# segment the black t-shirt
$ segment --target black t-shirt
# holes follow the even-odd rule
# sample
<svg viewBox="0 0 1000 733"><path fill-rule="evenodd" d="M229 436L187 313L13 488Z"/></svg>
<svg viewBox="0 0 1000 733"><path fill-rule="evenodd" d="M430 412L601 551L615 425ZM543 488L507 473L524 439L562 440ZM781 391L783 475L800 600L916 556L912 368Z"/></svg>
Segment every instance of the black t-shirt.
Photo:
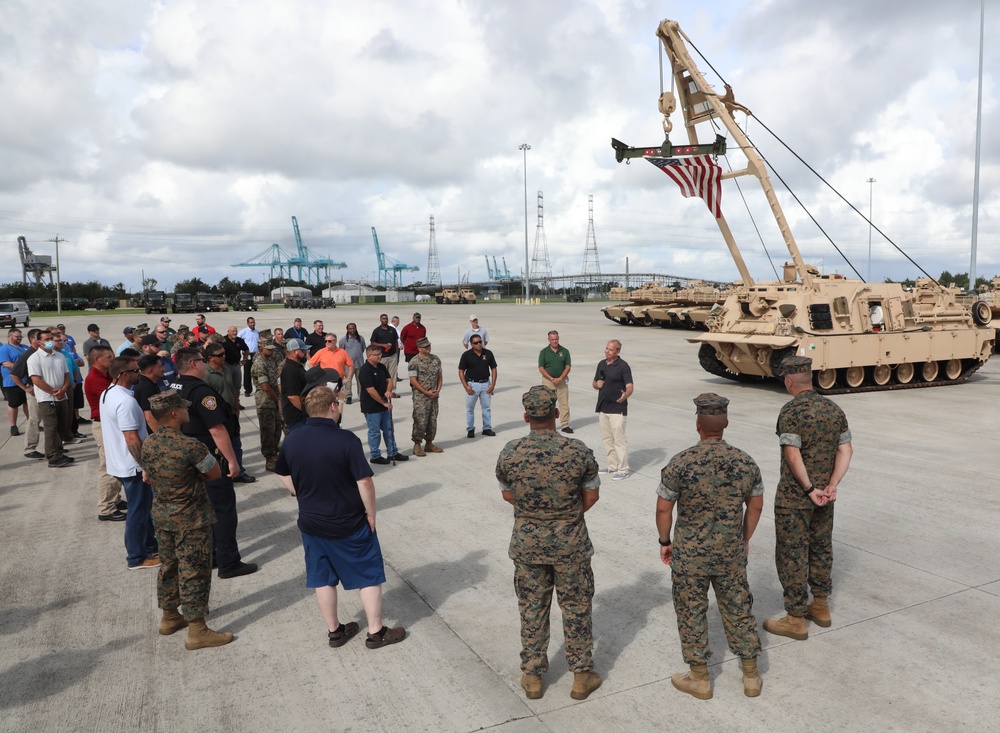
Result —
<svg viewBox="0 0 1000 733"><path fill-rule="evenodd" d="M595 411L607 414L618 414L627 415L628 409L627 399L621 403L617 402L628 384L632 383L632 374L629 366L623 359L619 358L609 365L604 359L597 366L594 381L603 380L605 385L599 390L597 405Z"/></svg>
<svg viewBox="0 0 1000 733"><path fill-rule="evenodd" d="M315 331L308 334L304 339L306 345L310 347L309 356L311 356L315 354L326 346L325 341L326 333L318 334Z"/></svg>
<svg viewBox="0 0 1000 733"><path fill-rule="evenodd" d="M249 351L248 345L242 338L238 337L234 340L230 340L227 336L222 343L224 350L226 364L239 364L241 360L243 351Z"/></svg>
<svg viewBox="0 0 1000 733"><path fill-rule="evenodd" d="M463 353L460 359L459 366L459 370L465 373L466 381L482 382L491 380L491 370L497 366L493 353L489 350L484 348L481 354L477 356L474 351L470 348Z"/></svg>
<svg viewBox="0 0 1000 733"><path fill-rule="evenodd" d="M357 482L374 474L365 456L361 440L351 432L341 429L331 419L308 417L303 427L289 434L281 446L275 470L280 475L291 476L299 508L298 529L309 534L330 539L340 539L355 533L366 521L366 513Z"/></svg>
<svg viewBox="0 0 1000 733"><path fill-rule="evenodd" d="M388 409L380 402L371 397L367 391L367 387L374 387L376 392L380 395L384 395L387 390L390 376L386 367L380 363L374 368L369 361L365 361L358 371L358 377L361 387L360 396L362 414L372 414L382 412Z"/></svg>
<svg viewBox="0 0 1000 733"><path fill-rule="evenodd" d="M225 425L231 439L237 432L235 414L222 397L204 381L191 375L180 375L170 384L171 388L178 390L182 398L192 403L189 409L189 422L182 426L183 433L200 441L214 452L217 447L208 429L218 425Z"/></svg>
<svg viewBox="0 0 1000 733"><path fill-rule="evenodd" d="M32 382L28 377L27 362L28 358L36 352L36 348L30 347L20 355L14 365L10 370L11 374L16 376L26 385L31 386Z"/></svg>
<svg viewBox="0 0 1000 733"><path fill-rule="evenodd" d="M388 325L385 329L380 325L374 329L370 339L370 344L382 345L385 344L391 344L391 348L382 352L383 357L390 357L398 353L398 333L392 325Z"/></svg>
<svg viewBox="0 0 1000 733"><path fill-rule="evenodd" d="M298 422L305 417L305 412L297 408L288 400L288 396L300 396L306 383L306 374L304 366L289 358L284 363L280 376L281 398L281 409L284 422L289 426Z"/></svg>
<svg viewBox="0 0 1000 733"><path fill-rule="evenodd" d="M159 394L161 390L158 384L144 375L140 375L139 381L133 388L133 396L138 403L143 412L151 411L149 402L149 398ZM147 430L152 433L152 431L147 421Z"/></svg>

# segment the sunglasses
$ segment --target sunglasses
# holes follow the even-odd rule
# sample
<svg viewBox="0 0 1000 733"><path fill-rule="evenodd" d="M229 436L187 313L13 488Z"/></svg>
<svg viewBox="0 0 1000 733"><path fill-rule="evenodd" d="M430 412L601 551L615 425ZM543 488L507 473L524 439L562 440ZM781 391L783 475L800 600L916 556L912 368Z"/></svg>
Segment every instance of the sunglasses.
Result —
<svg viewBox="0 0 1000 733"><path fill-rule="evenodd" d="M482 343L481 341L472 341L471 344L474 345L478 345Z"/></svg>

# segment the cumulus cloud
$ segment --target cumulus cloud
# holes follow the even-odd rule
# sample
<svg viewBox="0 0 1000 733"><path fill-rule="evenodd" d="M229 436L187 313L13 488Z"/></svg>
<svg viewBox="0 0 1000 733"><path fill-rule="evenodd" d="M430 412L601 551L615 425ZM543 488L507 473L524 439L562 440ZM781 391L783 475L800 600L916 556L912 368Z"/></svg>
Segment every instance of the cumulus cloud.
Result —
<svg viewBox="0 0 1000 733"><path fill-rule="evenodd" d="M260 276L258 271L229 267L277 243L293 248L290 216L297 215L307 247L348 264L341 276L367 279L376 271L371 226L392 258L422 268L406 282L426 277L428 220L433 214L444 281L468 272L471 280L486 280L483 256L502 258L518 273L524 257L526 161L529 247L536 241L536 192L544 191L545 232L554 274L580 272L587 230L587 196L593 193L597 242L604 271L644 270L727 281L737 273L705 205L681 197L667 178L647 164L617 165L609 145L611 136L642 146L660 142L657 28L664 8L648 0L401 2L338 3L193 0L158 2L114 0L91 7L63 0L11 0L0 5L0 155L0 238L42 241L59 233L70 242L62 256L66 277L138 284L140 267L166 284L188 277L195 263L206 278ZM868 228L763 129L765 123L867 215L871 192L875 222L934 273L968 268L979 18L978 3L771 0L750 8L736 0L706 5L683 0L669 10L754 116L746 125L753 141L859 269L866 275ZM725 184L725 210L755 276L766 276L787 254L758 188L747 178ZM984 136L979 257L983 274L999 273L1000 137ZM807 258L846 273L850 269L787 192L779 195ZM983 129L996 129L998 45L987 43ZM912 268L885 243L873 245L873 276L911 276ZM998 38L1000 19L987 16L986 39ZM722 81L704 63L701 67L720 90ZM678 116L673 137L683 139Z"/></svg>

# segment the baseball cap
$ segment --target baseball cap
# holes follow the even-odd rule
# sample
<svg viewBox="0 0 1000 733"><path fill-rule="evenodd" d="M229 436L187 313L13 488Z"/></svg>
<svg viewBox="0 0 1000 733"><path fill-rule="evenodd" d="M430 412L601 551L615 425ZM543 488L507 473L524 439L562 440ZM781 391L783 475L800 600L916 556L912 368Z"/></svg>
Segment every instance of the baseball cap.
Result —
<svg viewBox="0 0 1000 733"><path fill-rule="evenodd" d="M289 340L286 344L286 350L291 351L298 350L309 351L309 347L300 339L294 338Z"/></svg>
<svg viewBox="0 0 1000 733"><path fill-rule="evenodd" d="M470 315L469 319L470 323L472 321L477 321L478 319L476 315L474 314L472 315Z"/></svg>
<svg viewBox="0 0 1000 733"><path fill-rule="evenodd" d="M171 319L167 316L163 316L160 320L161 323L170 323Z"/></svg>
<svg viewBox="0 0 1000 733"><path fill-rule="evenodd" d="M128 334L133 333L135 329L131 326L126 326L123 330L122 334Z"/></svg>
<svg viewBox="0 0 1000 733"><path fill-rule="evenodd" d="M140 346L155 345L159 346L161 342L154 334L148 334L141 339Z"/></svg>

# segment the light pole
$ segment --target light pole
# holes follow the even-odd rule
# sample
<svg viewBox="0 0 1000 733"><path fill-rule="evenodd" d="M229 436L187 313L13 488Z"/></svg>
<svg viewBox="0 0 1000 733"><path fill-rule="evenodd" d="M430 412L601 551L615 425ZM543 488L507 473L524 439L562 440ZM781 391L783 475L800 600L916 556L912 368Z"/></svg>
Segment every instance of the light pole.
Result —
<svg viewBox="0 0 1000 733"><path fill-rule="evenodd" d="M528 236L528 213L526 171L526 152L531 149L530 145L523 143L517 148L523 152L524 168L524 215L525 237L525 245L524 294L525 304L529 303L530 283L529 267Z"/></svg>
<svg viewBox="0 0 1000 733"><path fill-rule="evenodd" d="M871 283L871 270L872 248L872 213L873 191L873 184L877 181L872 176L865 181L869 184L870 191L869 210L869 230L868 253L868 264L867 281Z"/></svg>

